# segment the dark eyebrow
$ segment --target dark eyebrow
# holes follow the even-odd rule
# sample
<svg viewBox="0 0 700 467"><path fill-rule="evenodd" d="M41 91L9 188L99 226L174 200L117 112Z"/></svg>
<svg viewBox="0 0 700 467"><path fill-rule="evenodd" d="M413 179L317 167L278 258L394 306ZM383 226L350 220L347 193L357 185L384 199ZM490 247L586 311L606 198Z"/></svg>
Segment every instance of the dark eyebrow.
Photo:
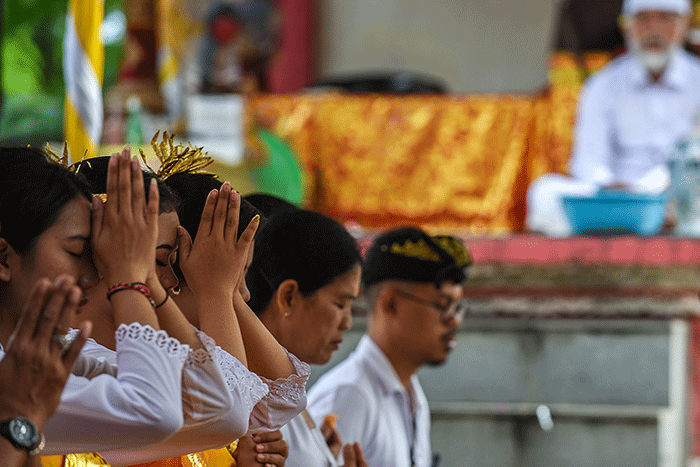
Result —
<svg viewBox="0 0 700 467"><path fill-rule="evenodd" d="M168 244L161 244L156 247L156 249L160 249L173 250L173 246L172 246Z"/></svg>
<svg viewBox="0 0 700 467"><path fill-rule="evenodd" d="M356 295L348 294L342 294L337 297L343 300L354 300L358 298Z"/></svg>

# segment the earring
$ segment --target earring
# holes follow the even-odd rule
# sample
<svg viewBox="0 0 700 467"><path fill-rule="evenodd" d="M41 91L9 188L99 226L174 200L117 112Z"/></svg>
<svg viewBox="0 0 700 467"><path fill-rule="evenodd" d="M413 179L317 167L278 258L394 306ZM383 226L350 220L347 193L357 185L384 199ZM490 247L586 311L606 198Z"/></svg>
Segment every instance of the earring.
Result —
<svg viewBox="0 0 700 467"><path fill-rule="evenodd" d="M175 296L179 295L181 292L180 279L173 269L172 264L169 263L170 265L171 270L176 278L177 280L177 284L173 287L170 290L171 294Z"/></svg>
<svg viewBox="0 0 700 467"><path fill-rule="evenodd" d="M285 312L283 315L284 318L288 318L292 315L288 312Z"/></svg>

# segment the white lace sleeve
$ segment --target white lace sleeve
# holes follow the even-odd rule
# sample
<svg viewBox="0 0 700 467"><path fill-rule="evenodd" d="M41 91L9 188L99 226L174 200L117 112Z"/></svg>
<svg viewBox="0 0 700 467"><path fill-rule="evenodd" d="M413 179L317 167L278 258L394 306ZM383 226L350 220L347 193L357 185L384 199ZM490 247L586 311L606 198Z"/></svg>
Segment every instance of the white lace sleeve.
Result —
<svg viewBox="0 0 700 467"><path fill-rule="evenodd" d="M181 400L182 369L190 348L161 331L134 323L128 326L120 325L116 335L118 373L116 377L109 374L96 375L92 379L71 375L63 391L60 404L54 415L45 425L46 447L44 453L48 455L130 448L136 449L162 442L182 427L183 419Z"/></svg>
<svg viewBox="0 0 700 467"><path fill-rule="evenodd" d="M251 415L249 431L258 429L267 430L274 430L278 429L301 412L306 407L306 393L305 388L310 372L310 366L296 357L285 349L295 369L295 373L288 377L275 380L261 378L270 388L269 392L255 407Z"/></svg>
<svg viewBox="0 0 700 467"><path fill-rule="evenodd" d="M253 408L268 392L268 387L258 376L250 371L237 359L219 347L215 347L215 359L225 380L228 393L234 402L231 408L223 417L210 423L196 427L185 427L166 441L154 447L139 451L99 452L113 466L139 464L225 446L246 433ZM204 332L196 331L200 338L207 348L211 350L214 342Z"/></svg>
<svg viewBox="0 0 700 467"><path fill-rule="evenodd" d="M220 418L230 411L233 405L233 400L219 365L216 353L217 349L214 340L202 332L194 328L197 335L204 347L190 352L183 369L183 406L185 427L194 427L212 422Z"/></svg>
<svg viewBox="0 0 700 467"><path fill-rule="evenodd" d="M220 361L220 364L228 385L229 389L232 393L241 391L241 387L248 389L241 394L241 399L244 403L247 410L252 411L254 406L269 392L269 388L258 375L252 372L235 357L219 347L217 347L217 355Z"/></svg>

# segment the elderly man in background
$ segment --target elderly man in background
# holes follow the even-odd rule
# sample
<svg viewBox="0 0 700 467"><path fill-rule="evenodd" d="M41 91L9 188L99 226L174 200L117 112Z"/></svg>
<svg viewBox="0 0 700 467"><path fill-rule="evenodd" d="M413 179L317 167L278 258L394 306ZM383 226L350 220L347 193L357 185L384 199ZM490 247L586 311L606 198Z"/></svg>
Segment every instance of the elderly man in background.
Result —
<svg viewBox="0 0 700 467"><path fill-rule="evenodd" d="M637 193L660 193L669 187L670 179L667 163L676 142L688 133L696 122L700 108L700 61L683 50L682 45L688 29L691 6L690 0L625 0L623 7L623 28L629 52L617 58L585 83L579 102L572 154L569 166L570 177L554 174L547 174L534 181L528 192L528 210L526 222L529 229L553 236L571 235L571 227L564 213L561 198L567 195L593 195L601 188L618 188Z"/></svg>

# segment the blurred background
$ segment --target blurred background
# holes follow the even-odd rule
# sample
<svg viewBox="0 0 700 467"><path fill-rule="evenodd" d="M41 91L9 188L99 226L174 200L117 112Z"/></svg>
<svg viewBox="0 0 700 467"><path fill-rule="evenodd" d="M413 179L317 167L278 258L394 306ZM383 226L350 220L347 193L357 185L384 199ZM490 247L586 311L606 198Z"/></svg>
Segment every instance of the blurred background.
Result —
<svg viewBox="0 0 700 467"><path fill-rule="evenodd" d="M431 404L433 448L442 454L442 465L505 466L660 466L700 465L699 372L700 340L697 326L700 242L667 229L640 236L637 231L581 232L568 238L548 238L525 229L526 191L531 182L545 173L566 174L581 83L626 48L618 23L622 0L354 0L2 0L0 24L0 145L50 145L58 153L66 141L73 160L110 153L128 143L152 157L151 141L156 131L166 130L179 141L203 147L216 161L212 169L243 193L265 191L342 221L365 248L378 230L408 223L461 237L475 258L466 292L473 309L460 330L457 348L446 366L421 371L420 377ZM355 326L331 364L347 356L366 327L362 303L357 304ZM697 4L685 46L692 53L700 47ZM313 380L326 368L315 369Z"/></svg>

